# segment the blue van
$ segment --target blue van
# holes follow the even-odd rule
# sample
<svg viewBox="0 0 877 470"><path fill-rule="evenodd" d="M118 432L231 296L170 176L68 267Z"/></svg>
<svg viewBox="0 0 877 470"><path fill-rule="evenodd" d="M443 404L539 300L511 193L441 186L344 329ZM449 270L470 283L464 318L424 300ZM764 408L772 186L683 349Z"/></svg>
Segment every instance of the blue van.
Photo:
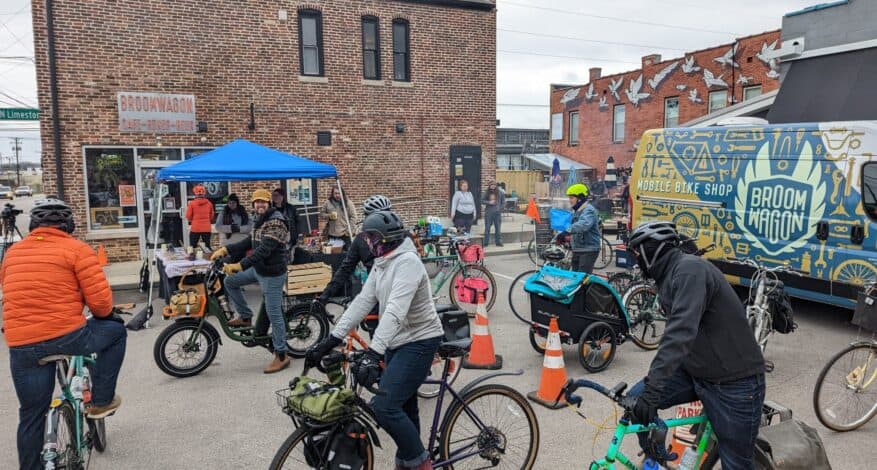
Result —
<svg viewBox="0 0 877 470"><path fill-rule="evenodd" d="M669 220L675 222L681 233L696 239L700 246L715 243L718 249L706 255L720 267L731 283L747 285L752 269L724 261L726 257L751 258L770 266L786 263L810 273L810 277L780 276L793 296L850 308L854 308L856 295L864 283L877 282L877 150L877 121L844 122L664 129L650 130L643 135L634 161L630 190L632 201L631 225L650 220Z"/></svg>

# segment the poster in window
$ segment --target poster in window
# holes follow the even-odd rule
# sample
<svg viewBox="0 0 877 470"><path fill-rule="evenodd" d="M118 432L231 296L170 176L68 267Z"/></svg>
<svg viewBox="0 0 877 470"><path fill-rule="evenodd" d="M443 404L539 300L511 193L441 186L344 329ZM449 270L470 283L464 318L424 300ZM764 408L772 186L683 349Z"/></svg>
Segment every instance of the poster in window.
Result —
<svg viewBox="0 0 877 470"><path fill-rule="evenodd" d="M96 229L98 228L103 229L122 228L122 221L119 220L122 215L122 207L103 207L101 208L91 208L91 214L92 228Z"/></svg>
<svg viewBox="0 0 877 470"><path fill-rule="evenodd" d="M313 205L313 184L312 179L306 178L299 179L287 179L287 201L293 205Z"/></svg>
<svg viewBox="0 0 877 470"><path fill-rule="evenodd" d="M136 207L136 196L135 185L119 185L118 188L120 203L120 207Z"/></svg>
<svg viewBox="0 0 877 470"><path fill-rule="evenodd" d="M165 197L163 200L163 211L166 212L172 212L176 210L176 202L175 198L171 196L172 197Z"/></svg>

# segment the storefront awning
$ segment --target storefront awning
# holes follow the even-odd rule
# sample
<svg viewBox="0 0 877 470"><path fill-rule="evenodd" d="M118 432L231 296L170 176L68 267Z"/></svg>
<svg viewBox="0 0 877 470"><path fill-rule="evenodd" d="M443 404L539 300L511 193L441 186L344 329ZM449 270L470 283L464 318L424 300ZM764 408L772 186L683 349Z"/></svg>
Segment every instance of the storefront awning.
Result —
<svg viewBox="0 0 877 470"><path fill-rule="evenodd" d="M553 162L555 158L559 161L561 172L569 171L570 169L583 170L593 169L592 166L569 159L558 154L552 153L542 153L538 154L523 154L531 164L531 167L547 171L552 171Z"/></svg>
<svg viewBox="0 0 877 470"><path fill-rule="evenodd" d="M792 62L775 101L767 117L770 124L789 123L864 120L877 119L877 89L874 85L877 74L877 47L838 54L815 57Z"/></svg>

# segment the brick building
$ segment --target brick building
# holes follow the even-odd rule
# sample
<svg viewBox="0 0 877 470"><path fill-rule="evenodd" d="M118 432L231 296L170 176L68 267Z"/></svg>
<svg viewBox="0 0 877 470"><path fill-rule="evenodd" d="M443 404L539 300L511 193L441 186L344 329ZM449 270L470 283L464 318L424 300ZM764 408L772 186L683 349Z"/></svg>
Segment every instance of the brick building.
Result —
<svg viewBox="0 0 877 470"><path fill-rule="evenodd" d="M60 134L53 134L50 58L46 2L32 1L43 158L45 192L58 192L58 174L63 178L63 195L75 208L78 238L106 246L111 261L138 258L145 248L147 227L161 209L172 226L162 227L162 242L185 239L186 225L179 216L192 192L191 185L171 184L160 208L153 207L154 173L160 168L239 138L336 165L347 193L359 205L369 194L382 193L396 199L408 222L423 214L445 215L454 178L464 177L482 183L495 175L495 6L493 0L458 0L212 1L121 0L112 2L52 2ZM262 184L209 183L210 197L219 205L230 191L247 200L252 188L285 186L290 196L318 206L324 202L331 182L275 181Z"/></svg>
<svg viewBox="0 0 877 470"><path fill-rule="evenodd" d="M583 85L552 85L550 95L551 119L550 151L594 167L601 175L605 174L607 160L611 155L617 168L629 168L635 155L640 136L648 129L676 126L730 105L776 90L779 86L778 74L763 57L762 52L779 46L779 30L740 38L733 43L687 53L683 57L662 61L660 54L644 56L641 69L603 77L600 68L590 68L590 82Z"/></svg>

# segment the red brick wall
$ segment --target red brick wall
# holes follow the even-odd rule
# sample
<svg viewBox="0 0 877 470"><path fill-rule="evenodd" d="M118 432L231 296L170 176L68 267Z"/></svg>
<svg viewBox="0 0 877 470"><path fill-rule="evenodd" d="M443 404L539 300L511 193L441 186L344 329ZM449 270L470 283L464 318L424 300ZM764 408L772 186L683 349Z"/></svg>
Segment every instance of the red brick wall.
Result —
<svg viewBox="0 0 877 470"><path fill-rule="evenodd" d="M600 175L605 174L606 160L610 155L614 157L616 168L630 167L636 152L634 147L645 130L664 127L664 110L665 98L679 96L679 125L708 113L708 92L724 89L720 87L707 88L704 79L703 68L709 69L715 77L724 74L722 78L728 85L738 103L742 101L744 85L735 82L742 75L750 79L748 86L761 84L763 94L779 88L779 80L770 78L766 75L770 68L755 56L765 43L770 44L781 36L779 31L771 31L739 39L736 61L741 67L732 69L713 60L724 55L733 44L727 44L686 54L682 57L659 62L634 71L603 77L593 81L596 95L589 103L584 97L590 84L582 85L578 97L566 103L561 103L561 99L569 88L554 87L551 91L551 114L564 112L564 127L563 140L550 141L551 151L597 168ZM625 137L623 143L612 143L613 106L625 104ZM631 81L636 79L643 74L641 93L650 93L649 97L640 101L638 107L631 103L623 90L627 90ZM569 111L579 111L579 144L572 146L568 144ZM678 60L678 65L658 86L657 92L648 85L648 81L668 65ZM623 77L623 83L619 89L620 102L616 100L608 90L609 82ZM684 58L695 57L695 63L701 70L687 74L683 71ZM697 89L701 103L693 103L689 98L689 92L692 88ZM600 110L599 103L601 96L607 96L608 107ZM677 90L676 85L686 85L684 90Z"/></svg>
<svg viewBox="0 0 877 470"><path fill-rule="evenodd" d="M65 196L75 208L82 238L86 224L82 145L156 146L156 134L119 133L116 92L125 91L195 94L198 120L208 123L208 133L180 135L160 134L163 146L218 146L238 137L336 165L346 189L357 204L374 192L426 202L404 206L409 221L424 213L442 215L447 212L450 145L481 145L483 183L495 177L495 13L398 1L352 0L302 2L217 0L211 1L120 0L112 2L54 2ZM32 1L41 124L45 192L55 192L56 182L49 89L44 1ZM299 80L298 26L297 10L302 6L322 10L325 75L329 83L306 83ZM379 16L382 82L377 86L363 84L360 19L365 14ZM394 86L392 80L392 19L403 18L410 22L411 86ZM110 259L129 259L125 244L136 244L136 239L106 242ZM332 146L323 148L316 145L316 131L332 131ZM250 102L255 103L256 131L247 130ZM288 21L278 21L278 9L288 10ZM318 198L323 202L328 186L320 183ZM405 133L396 133L395 123L404 123Z"/></svg>

